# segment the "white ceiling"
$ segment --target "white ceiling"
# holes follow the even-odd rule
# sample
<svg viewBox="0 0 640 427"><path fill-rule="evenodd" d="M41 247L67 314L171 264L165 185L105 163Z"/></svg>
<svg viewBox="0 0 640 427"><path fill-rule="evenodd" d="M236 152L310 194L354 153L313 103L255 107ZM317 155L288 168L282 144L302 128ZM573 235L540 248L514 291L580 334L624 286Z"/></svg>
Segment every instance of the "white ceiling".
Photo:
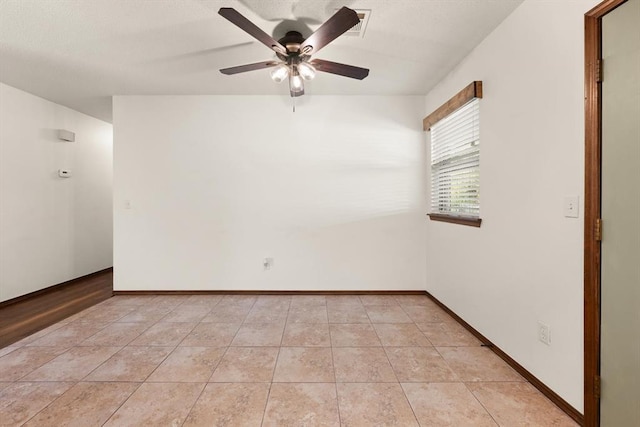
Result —
<svg viewBox="0 0 640 427"><path fill-rule="evenodd" d="M364 38L342 36L319 52L316 57L371 69L369 77L362 81L322 73L306 86L306 94L391 95L424 95L520 4L522 0L216 0L0 0L0 81L106 121L111 121L111 95L194 94L281 94L288 97L287 84L275 84L269 79L267 69L233 76L222 75L217 69L270 59L275 56L266 47L216 13L220 7L233 7L265 31L277 38L287 29L313 31L343 5L356 9L372 9ZM297 23L281 23L286 19Z"/></svg>

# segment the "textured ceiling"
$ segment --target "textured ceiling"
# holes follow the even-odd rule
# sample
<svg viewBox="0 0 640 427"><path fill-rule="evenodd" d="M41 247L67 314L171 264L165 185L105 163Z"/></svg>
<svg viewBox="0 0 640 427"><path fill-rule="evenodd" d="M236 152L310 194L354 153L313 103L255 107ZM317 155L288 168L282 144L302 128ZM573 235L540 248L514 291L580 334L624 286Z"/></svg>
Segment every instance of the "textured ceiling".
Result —
<svg viewBox="0 0 640 427"><path fill-rule="evenodd" d="M521 0L231 0L0 0L0 81L104 120L111 121L111 95L185 94L288 95L287 85L271 82L267 69L233 76L222 75L218 69L274 58L272 52L216 13L220 7L233 7L277 39L286 30L295 29L308 34L343 5L356 9L372 9L364 38L343 36L324 48L316 57L372 69L368 78L362 81L322 73L305 86L307 95L332 94L363 95L424 95L508 15L520 4Z"/></svg>

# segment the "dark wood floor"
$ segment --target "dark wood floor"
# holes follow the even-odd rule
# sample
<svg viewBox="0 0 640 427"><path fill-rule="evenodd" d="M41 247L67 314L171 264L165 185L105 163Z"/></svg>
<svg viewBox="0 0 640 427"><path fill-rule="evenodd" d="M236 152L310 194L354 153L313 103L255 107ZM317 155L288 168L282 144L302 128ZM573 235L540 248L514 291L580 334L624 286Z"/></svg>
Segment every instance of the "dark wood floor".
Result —
<svg viewBox="0 0 640 427"><path fill-rule="evenodd" d="M111 297L113 293L113 269L109 268L95 273L16 298L0 303L0 349L46 327Z"/></svg>

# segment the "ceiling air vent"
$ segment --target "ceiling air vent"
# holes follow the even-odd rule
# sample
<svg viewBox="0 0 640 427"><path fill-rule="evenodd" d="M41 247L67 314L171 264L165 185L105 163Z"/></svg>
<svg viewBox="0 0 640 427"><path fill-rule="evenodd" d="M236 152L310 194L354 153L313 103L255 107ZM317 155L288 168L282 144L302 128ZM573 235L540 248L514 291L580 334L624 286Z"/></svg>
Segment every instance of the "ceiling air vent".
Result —
<svg viewBox="0 0 640 427"><path fill-rule="evenodd" d="M364 37L365 32L371 12L371 10L359 9L355 9L359 19L359 23L343 34L346 36L354 36L362 38Z"/></svg>

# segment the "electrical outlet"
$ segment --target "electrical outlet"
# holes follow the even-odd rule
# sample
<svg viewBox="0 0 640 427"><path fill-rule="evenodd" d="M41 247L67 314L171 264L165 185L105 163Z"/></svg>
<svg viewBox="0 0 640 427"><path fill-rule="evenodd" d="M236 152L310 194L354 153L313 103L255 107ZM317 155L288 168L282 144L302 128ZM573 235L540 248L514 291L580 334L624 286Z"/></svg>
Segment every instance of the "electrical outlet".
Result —
<svg viewBox="0 0 640 427"><path fill-rule="evenodd" d="M551 342L550 327L542 322L538 322L538 339L543 343L550 346Z"/></svg>
<svg viewBox="0 0 640 427"><path fill-rule="evenodd" d="M270 257L266 257L268 258L264 258L263 262L263 266L264 270L268 270L272 269L274 260Z"/></svg>
<svg viewBox="0 0 640 427"><path fill-rule="evenodd" d="M564 216L570 218L578 218L579 214L579 196L566 196L564 200Z"/></svg>

